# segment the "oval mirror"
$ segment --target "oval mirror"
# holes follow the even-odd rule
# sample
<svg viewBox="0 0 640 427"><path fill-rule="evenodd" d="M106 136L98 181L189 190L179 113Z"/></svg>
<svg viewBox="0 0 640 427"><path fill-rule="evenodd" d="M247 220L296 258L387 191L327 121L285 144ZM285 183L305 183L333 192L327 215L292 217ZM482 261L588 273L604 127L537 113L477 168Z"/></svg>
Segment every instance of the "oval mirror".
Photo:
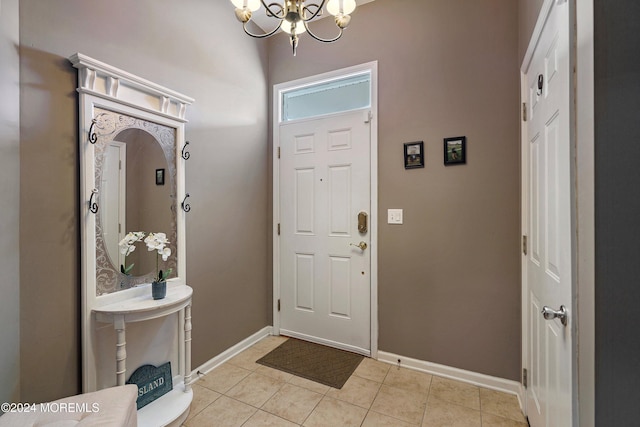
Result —
<svg viewBox="0 0 640 427"><path fill-rule="evenodd" d="M100 201L96 224L97 280L98 295L112 292L152 281L157 273L156 268L164 270L172 269L175 275L177 260L176 199L175 130L146 121L104 110L98 117L97 124L99 138L96 144L96 180ZM172 255L165 261L154 251L149 251L142 240L134 244L135 250L129 253L122 253L119 243L129 232L166 233Z"/></svg>

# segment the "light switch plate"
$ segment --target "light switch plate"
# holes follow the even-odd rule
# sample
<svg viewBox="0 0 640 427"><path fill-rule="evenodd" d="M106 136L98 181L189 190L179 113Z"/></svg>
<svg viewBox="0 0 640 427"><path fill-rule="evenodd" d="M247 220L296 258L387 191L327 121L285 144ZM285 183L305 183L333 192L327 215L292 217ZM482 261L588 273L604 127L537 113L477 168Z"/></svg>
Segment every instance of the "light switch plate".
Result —
<svg viewBox="0 0 640 427"><path fill-rule="evenodd" d="M388 224L403 224L403 209L388 209Z"/></svg>

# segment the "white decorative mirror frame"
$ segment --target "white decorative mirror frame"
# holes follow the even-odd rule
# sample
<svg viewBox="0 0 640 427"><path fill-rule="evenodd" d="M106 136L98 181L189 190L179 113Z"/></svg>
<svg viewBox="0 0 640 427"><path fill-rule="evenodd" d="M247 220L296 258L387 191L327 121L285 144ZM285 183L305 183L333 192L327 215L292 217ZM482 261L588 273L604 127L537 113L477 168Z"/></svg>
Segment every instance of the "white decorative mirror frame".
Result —
<svg viewBox="0 0 640 427"><path fill-rule="evenodd" d="M188 97L81 54L77 53L68 58L78 71L80 178L80 206L82 254L81 290L83 393L123 383L137 366L126 367L127 355L125 333L127 323L156 319L165 320L150 322L151 328L158 327L158 334L167 333L167 339L160 339L168 348L160 353L172 360L173 390L155 402L163 401L154 408L152 403L138 411L139 425L161 425L184 421L192 398L191 383L191 303L192 289L186 285L185 215L190 208L186 201L189 196L185 191L185 162L188 157L185 138L186 109L194 100ZM144 272L126 287L119 283L98 283L105 280L114 281L123 277L117 270L118 261L109 261L102 237L102 224L97 224L100 196L97 192L104 155L99 151L100 138L114 139L122 130L141 129L160 145L167 161L167 175L172 212L168 230L150 229L140 231L149 232L165 232L170 239L173 254L167 265L174 271L167 281L167 296L159 301L151 298L151 275ZM134 356L146 363L155 363L153 352L157 350L157 342L154 348L133 349ZM116 269L106 274L97 258L106 258ZM106 119L112 126L110 131L95 131L101 119ZM177 318L178 327L172 329L164 325L169 315ZM156 177L156 185L165 185L165 172L163 168L160 179ZM101 331L111 323L115 331L105 334ZM105 348L113 349L113 358L103 355ZM116 341L107 344L100 342L105 336Z"/></svg>

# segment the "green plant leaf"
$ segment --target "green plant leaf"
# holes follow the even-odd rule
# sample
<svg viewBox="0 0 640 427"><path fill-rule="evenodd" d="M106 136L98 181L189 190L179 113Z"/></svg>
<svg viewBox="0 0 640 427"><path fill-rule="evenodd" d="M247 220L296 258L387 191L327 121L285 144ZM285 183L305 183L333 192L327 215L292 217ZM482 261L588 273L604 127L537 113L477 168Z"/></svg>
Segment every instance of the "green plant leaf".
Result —
<svg viewBox="0 0 640 427"><path fill-rule="evenodd" d="M121 273L126 274L124 275L129 275L135 264L134 262L127 267L126 266L126 269L124 265L121 265Z"/></svg>
<svg viewBox="0 0 640 427"><path fill-rule="evenodd" d="M163 272L161 269L159 272L159 281L166 281L170 275L172 271L171 267L169 270Z"/></svg>

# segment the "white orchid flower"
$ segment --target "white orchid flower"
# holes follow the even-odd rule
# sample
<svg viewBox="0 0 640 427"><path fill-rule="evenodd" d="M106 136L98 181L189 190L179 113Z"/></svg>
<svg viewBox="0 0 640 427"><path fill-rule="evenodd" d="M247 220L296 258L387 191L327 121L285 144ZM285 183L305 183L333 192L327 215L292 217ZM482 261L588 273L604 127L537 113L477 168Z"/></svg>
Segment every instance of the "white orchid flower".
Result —
<svg viewBox="0 0 640 427"><path fill-rule="evenodd" d="M166 233L150 233L145 239L144 241L149 251L157 250L159 251L163 249L169 242L166 237Z"/></svg>
<svg viewBox="0 0 640 427"><path fill-rule="evenodd" d="M168 258L171 254L171 249L167 247L162 248L164 249L158 250L158 252L162 257L163 261L167 261Z"/></svg>
<svg viewBox="0 0 640 427"><path fill-rule="evenodd" d="M164 272L160 271L158 264L159 256L162 256L163 261L167 261L171 254L171 249L167 245L171 242L169 242L165 233L149 233L145 238L145 232L130 232L119 243L121 253L127 255L135 250L135 243L144 239L144 243L146 244L148 251L157 251L156 260L157 281L165 281L172 271L171 268ZM133 266L133 264L126 269L124 265L122 266L123 273L127 274L129 269Z"/></svg>
<svg viewBox="0 0 640 427"><path fill-rule="evenodd" d="M130 247L129 245L127 252L126 251L125 256L127 256L133 252L134 250L135 252L136 247L132 245Z"/></svg>
<svg viewBox="0 0 640 427"><path fill-rule="evenodd" d="M139 231L137 232L131 232L127 233L123 239L119 243L119 250L125 257L132 253L136 248L135 243L142 240L145 235L145 232ZM121 267L121 272L128 275L134 264L132 264L127 267L125 262Z"/></svg>

